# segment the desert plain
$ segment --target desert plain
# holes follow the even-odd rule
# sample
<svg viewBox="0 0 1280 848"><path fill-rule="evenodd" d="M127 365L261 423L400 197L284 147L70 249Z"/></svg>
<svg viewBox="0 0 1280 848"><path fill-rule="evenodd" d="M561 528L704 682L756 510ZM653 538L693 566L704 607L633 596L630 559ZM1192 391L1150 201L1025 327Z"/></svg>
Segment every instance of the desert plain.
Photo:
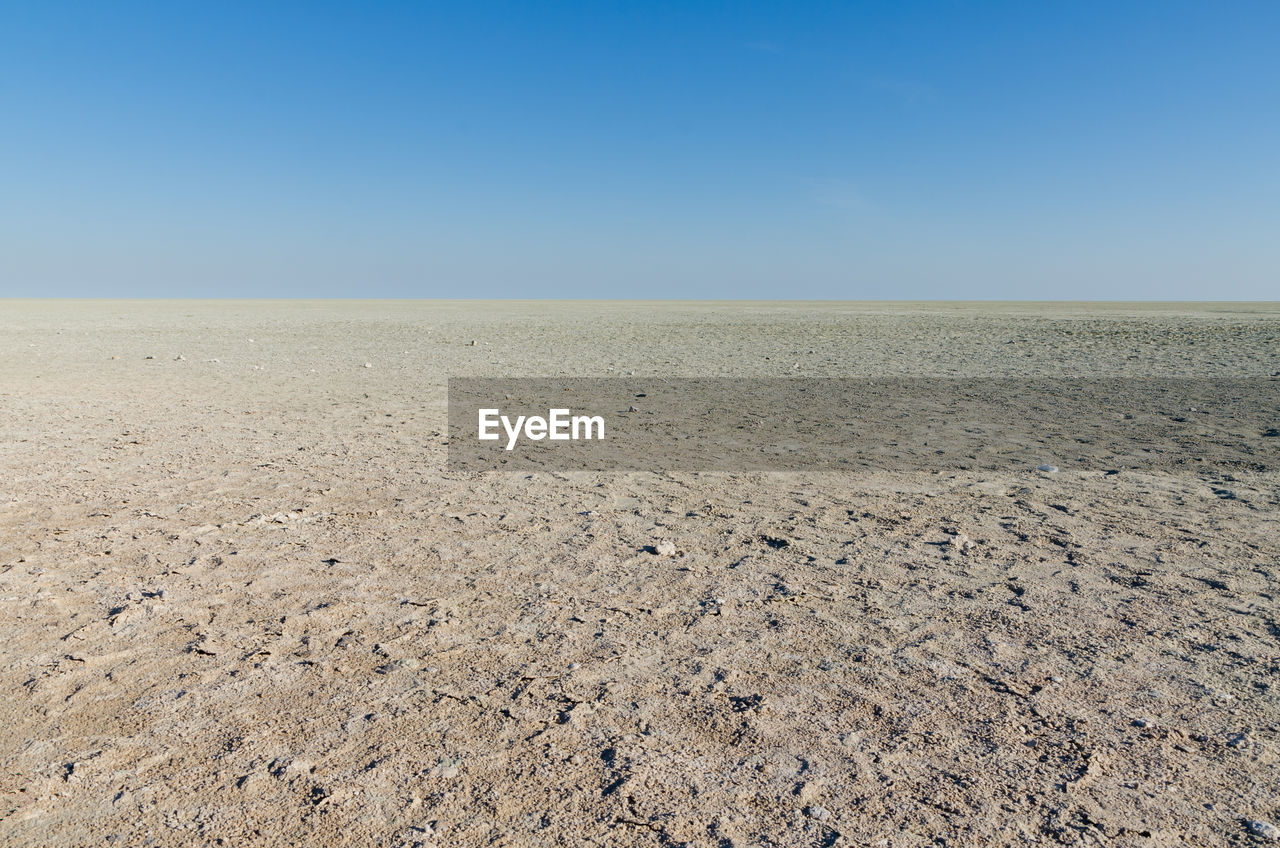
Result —
<svg viewBox="0 0 1280 848"><path fill-rule="evenodd" d="M1029 466L995 473L940 467L858 473L452 472L445 466L448 377L1053 376L1275 378L1280 399L1280 304L708 303L388 301L4 301L0 306L0 843L7 846L728 846L1263 845L1280 836L1280 469L1257 462L1182 470L1110 467L1083 448L1048 474Z"/></svg>

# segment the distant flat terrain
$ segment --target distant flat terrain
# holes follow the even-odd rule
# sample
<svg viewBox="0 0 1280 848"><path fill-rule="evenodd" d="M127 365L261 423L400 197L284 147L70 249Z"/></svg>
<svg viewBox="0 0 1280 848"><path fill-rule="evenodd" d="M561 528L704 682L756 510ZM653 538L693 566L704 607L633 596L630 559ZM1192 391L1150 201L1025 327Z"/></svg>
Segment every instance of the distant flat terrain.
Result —
<svg viewBox="0 0 1280 848"><path fill-rule="evenodd" d="M452 376L1280 378L1280 304L738 303L391 301L76 301L0 300L0 599L0 843L7 845L498 845L1255 845L1280 813L1280 473L1269 467L1196 468L1195 473L1064 465L1057 473L926 470L866 473L448 473L445 381Z"/></svg>

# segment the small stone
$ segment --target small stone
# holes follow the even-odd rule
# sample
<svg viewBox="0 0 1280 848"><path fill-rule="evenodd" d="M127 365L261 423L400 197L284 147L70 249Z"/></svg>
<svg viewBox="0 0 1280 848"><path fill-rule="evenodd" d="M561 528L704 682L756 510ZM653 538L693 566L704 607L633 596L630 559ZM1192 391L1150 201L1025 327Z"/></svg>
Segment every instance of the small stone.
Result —
<svg viewBox="0 0 1280 848"><path fill-rule="evenodd" d="M478 343L476 339L472 339L469 344L468 346L473 346L471 347L477 346Z"/></svg>
<svg viewBox="0 0 1280 848"><path fill-rule="evenodd" d="M1041 472L1048 473L1057 473L1059 469L1055 466L1050 464L1042 464L1037 466L1036 470Z"/></svg>
<svg viewBox="0 0 1280 848"><path fill-rule="evenodd" d="M1272 841L1280 841L1280 828L1269 822L1264 820L1249 820L1246 824L1251 834Z"/></svg>
<svg viewBox="0 0 1280 848"><path fill-rule="evenodd" d="M120 357L118 355L114 355L110 358L113 360L118 360Z"/></svg>
<svg viewBox="0 0 1280 848"><path fill-rule="evenodd" d="M146 360L153 360L156 358L152 355L148 355L143 358Z"/></svg>
<svg viewBox="0 0 1280 848"><path fill-rule="evenodd" d="M830 819L832 814L825 807L815 805L809 807L807 810L808 815L812 818L818 821L826 821Z"/></svg>
<svg viewBox="0 0 1280 848"><path fill-rule="evenodd" d="M630 412L639 412L638 408L633 405L630 405L627 411Z"/></svg>
<svg viewBox="0 0 1280 848"><path fill-rule="evenodd" d="M186 357L180 354L174 357L174 361L184 361Z"/></svg>
<svg viewBox="0 0 1280 848"><path fill-rule="evenodd" d="M367 362L363 365L364 368L369 369L373 367L371 363Z"/></svg>
<svg viewBox="0 0 1280 848"><path fill-rule="evenodd" d="M459 773L458 765L460 760L453 758L442 758L437 763L432 772L437 776L444 779L453 779L457 777Z"/></svg>
<svg viewBox="0 0 1280 848"><path fill-rule="evenodd" d="M675 556L678 552L676 545L671 540L665 539L660 539L651 547L651 551L656 555L664 557L670 557Z"/></svg>
<svg viewBox="0 0 1280 848"><path fill-rule="evenodd" d="M315 767L311 761L304 759L294 759L285 766L282 773L284 777L302 777L314 773Z"/></svg>

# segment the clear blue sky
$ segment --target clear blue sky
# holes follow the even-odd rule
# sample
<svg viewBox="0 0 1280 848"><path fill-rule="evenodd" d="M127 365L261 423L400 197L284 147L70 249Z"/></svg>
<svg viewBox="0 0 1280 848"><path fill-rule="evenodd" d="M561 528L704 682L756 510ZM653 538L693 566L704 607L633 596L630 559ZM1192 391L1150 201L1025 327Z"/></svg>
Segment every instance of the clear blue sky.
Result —
<svg viewBox="0 0 1280 848"><path fill-rule="evenodd" d="M57 2L0 0L0 296L230 296L1189 299L1280 299L1280 2L1144 2L608 3Z"/></svg>

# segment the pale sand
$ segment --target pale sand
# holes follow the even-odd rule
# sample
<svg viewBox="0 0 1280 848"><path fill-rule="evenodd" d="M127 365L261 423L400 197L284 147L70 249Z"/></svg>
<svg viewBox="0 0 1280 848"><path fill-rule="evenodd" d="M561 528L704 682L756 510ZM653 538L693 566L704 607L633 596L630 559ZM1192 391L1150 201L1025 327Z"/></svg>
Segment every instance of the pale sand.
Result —
<svg viewBox="0 0 1280 848"><path fill-rule="evenodd" d="M1273 469L1199 477L1074 467L1053 475L904 474L449 474L444 471L445 378L451 375L1178 375L1266 376L1280 372L1280 305L722 304L0 301L0 723L0 843L7 845L1044 845L1258 845L1247 821L1280 821L1280 478ZM660 558L642 548L668 538L684 553Z"/></svg>

